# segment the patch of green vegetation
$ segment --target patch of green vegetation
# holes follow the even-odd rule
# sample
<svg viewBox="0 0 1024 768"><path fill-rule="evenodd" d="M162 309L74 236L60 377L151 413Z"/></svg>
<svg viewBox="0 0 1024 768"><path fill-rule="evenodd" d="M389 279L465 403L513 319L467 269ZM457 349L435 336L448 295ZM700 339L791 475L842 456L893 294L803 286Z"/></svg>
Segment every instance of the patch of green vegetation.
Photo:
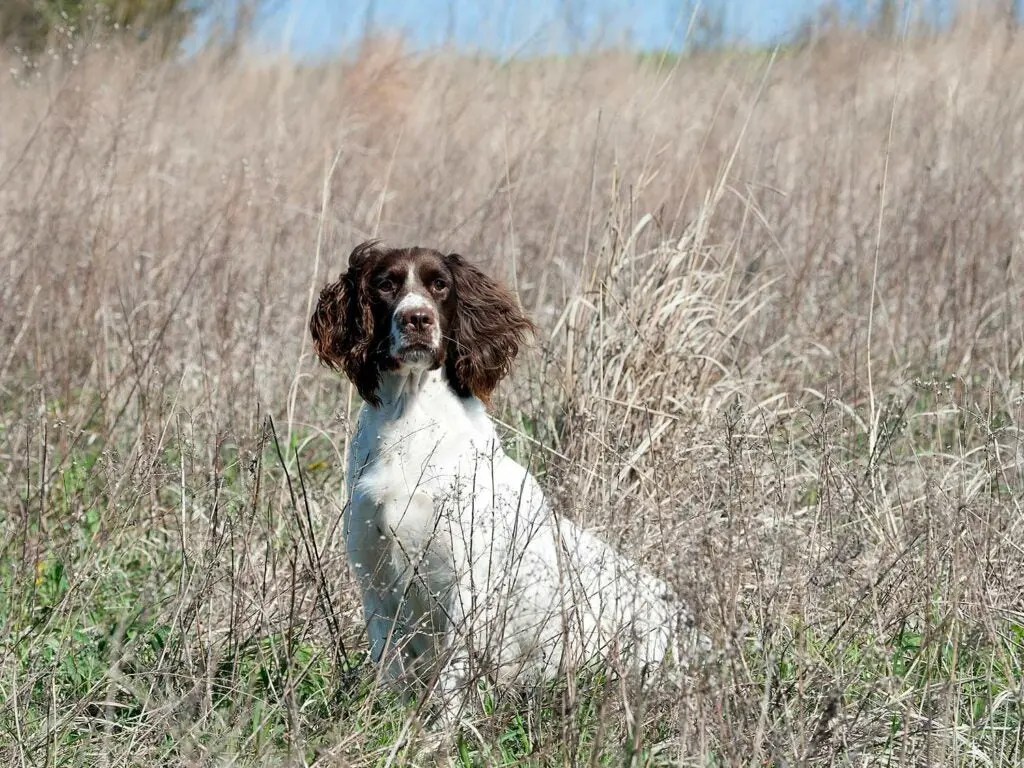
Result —
<svg viewBox="0 0 1024 768"><path fill-rule="evenodd" d="M837 632L826 634L821 629L793 626L791 642L774 646L770 657L771 683L774 689L773 710L819 706L828 693L816 689L823 683L836 691L839 709L849 718L871 712L874 719L885 713L887 736L878 753L891 757L897 755L901 739L921 733L922 724L940 715L943 722L957 722L964 730L961 735L975 745L980 754L1005 755L1007 734L1024 732L1024 707L1017 693L1024 668L1024 632L1019 622L1005 622L993 638L979 629L972 630L951 620L930 622L908 617L888 634ZM758 668L752 653L747 662L752 670Z"/></svg>
<svg viewBox="0 0 1024 768"><path fill-rule="evenodd" d="M505 410L499 416L499 420L510 427L503 438L503 448L513 460L527 467L538 476L543 476L549 467L551 458L551 431L544 422L544 417L535 415L519 410Z"/></svg>

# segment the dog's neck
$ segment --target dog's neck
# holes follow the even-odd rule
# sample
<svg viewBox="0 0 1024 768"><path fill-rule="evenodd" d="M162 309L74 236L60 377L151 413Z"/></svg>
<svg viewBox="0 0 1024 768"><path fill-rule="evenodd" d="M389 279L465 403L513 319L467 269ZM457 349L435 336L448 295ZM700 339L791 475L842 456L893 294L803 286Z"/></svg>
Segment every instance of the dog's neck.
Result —
<svg viewBox="0 0 1024 768"><path fill-rule="evenodd" d="M491 451L501 444L484 402L474 395L460 397L451 386L444 369L428 370L424 368L410 369L382 373L376 393L380 400L379 405L364 404L360 418L361 428L377 434L385 431L400 438L418 434L448 435L469 434L477 445Z"/></svg>
<svg viewBox="0 0 1024 768"><path fill-rule="evenodd" d="M412 406L419 405L435 409L446 401L458 401L458 397L449 385L443 368L430 370L421 366L406 366L397 370L382 373L376 394L380 401L379 405L371 406L384 421L396 421L402 418Z"/></svg>

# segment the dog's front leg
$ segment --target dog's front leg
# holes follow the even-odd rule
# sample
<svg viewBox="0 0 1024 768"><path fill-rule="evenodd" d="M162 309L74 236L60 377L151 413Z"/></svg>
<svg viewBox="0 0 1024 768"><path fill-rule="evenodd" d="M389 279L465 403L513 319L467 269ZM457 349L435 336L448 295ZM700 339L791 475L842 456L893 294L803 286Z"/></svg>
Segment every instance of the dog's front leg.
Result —
<svg viewBox="0 0 1024 768"><path fill-rule="evenodd" d="M439 728L453 733L458 727L464 714L469 708L469 698L471 690L470 654L462 638L455 638L455 645L450 651L443 667L441 668L438 681L434 691L435 697L436 723Z"/></svg>
<svg viewBox="0 0 1024 768"><path fill-rule="evenodd" d="M470 584L460 584L455 588L453 598L447 604L448 630L444 639L444 648L440 657L442 663L438 665L438 676L434 690L435 705L437 713L436 724L448 731L456 729L469 706L477 671L473 669L474 625L474 595Z"/></svg>

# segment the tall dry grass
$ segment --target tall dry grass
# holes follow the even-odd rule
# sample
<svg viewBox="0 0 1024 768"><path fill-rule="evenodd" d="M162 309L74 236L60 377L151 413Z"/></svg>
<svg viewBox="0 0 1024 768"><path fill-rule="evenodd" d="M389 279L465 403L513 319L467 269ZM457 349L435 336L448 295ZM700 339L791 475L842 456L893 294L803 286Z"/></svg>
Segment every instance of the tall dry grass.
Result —
<svg viewBox="0 0 1024 768"><path fill-rule="evenodd" d="M355 59L317 66L209 57L163 65L128 47L83 51L74 65L12 66L0 86L0 340L0 526L0 756L14 764L359 764L416 761L422 736L361 659L361 619L338 537L343 459L356 406L349 386L314 366L305 327L315 290L343 267L349 248L369 235L460 250L514 285L542 331L495 405L512 450L534 466L563 510L647 561L688 596L718 651L681 690L633 691L597 675L563 682L541 695L486 691L454 759L461 763L637 764L1014 765L1022 761L1024 628L1020 445L1024 335L1020 270L1024 159L1023 42L999 27L889 44L844 34L801 50L642 60L626 52L511 62L446 53L410 55L395 41L377 41Z"/></svg>

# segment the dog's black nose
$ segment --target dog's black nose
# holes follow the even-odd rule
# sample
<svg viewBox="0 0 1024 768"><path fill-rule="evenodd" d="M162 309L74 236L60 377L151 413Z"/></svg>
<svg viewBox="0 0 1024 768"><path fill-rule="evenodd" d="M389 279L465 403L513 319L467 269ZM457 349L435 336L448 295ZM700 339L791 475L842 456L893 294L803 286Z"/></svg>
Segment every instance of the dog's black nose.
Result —
<svg viewBox="0 0 1024 768"><path fill-rule="evenodd" d="M429 329L434 323L434 318L432 313L425 309L421 308L406 310L400 317L401 328L405 331L423 331Z"/></svg>

